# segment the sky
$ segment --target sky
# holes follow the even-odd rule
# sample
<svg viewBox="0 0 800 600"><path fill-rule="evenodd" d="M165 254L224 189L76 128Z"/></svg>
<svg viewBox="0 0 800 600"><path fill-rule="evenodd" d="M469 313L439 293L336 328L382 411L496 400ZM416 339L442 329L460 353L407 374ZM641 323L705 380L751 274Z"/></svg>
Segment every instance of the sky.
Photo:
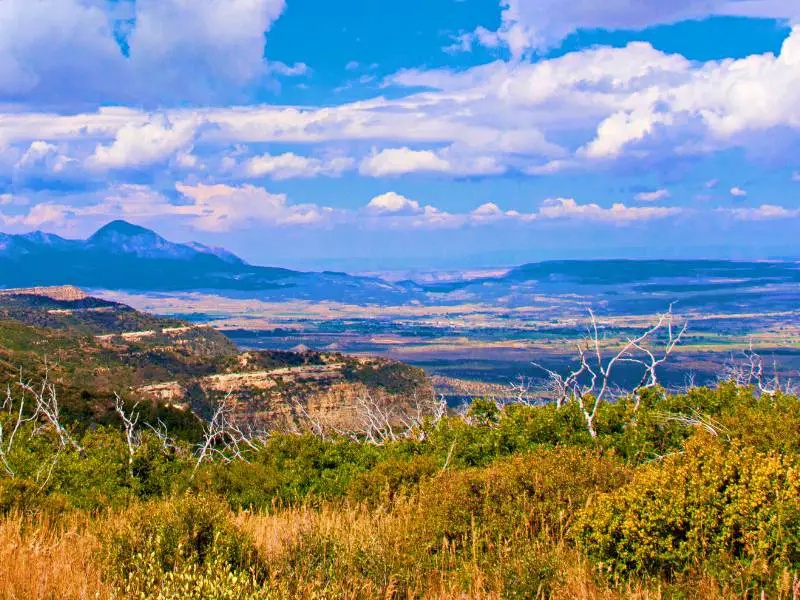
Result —
<svg viewBox="0 0 800 600"><path fill-rule="evenodd" d="M118 217L156 230L169 239L223 246L256 264L353 271L487 268L547 259L586 258L800 258L800 0L426 0L1 0L0 5L0 232L13 233L41 230L82 238Z"/></svg>

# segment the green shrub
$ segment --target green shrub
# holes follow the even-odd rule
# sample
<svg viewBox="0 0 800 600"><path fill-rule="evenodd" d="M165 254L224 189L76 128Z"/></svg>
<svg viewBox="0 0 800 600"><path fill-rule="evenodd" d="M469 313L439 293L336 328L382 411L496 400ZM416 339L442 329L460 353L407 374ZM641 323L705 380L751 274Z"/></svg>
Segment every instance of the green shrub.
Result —
<svg viewBox="0 0 800 600"><path fill-rule="evenodd" d="M527 536L541 532L549 532L560 537L570 526L574 513L592 494L617 488L628 479L628 471L620 461L612 455L572 448L557 448L499 460L488 468L446 472L422 484L418 500L417 541L431 549L438 547L446 540L449 545L463 545L483 532L498 540L511 537L522 532Z"/></svg>
<svg viewBox="0 0 800 600"><path fill-rule="evenodd" d="M350 484L348 490L348 497L357 502L363 502L373 508L381 504L389 505L398 495L415 491L420 482L431 477L442 468L442 462L431 456L417 456L406 459L392 458L379 463L371 470L357 475Z"/></svg>
<svg viewBox="0 0 800 600"><path fill-rule="evenodd" d="M149 597L168 585L206 580L213 586L218 577L223 582L233 579L240 582L257 581L264 578L266 570L251 539L233 524L228 506L221 500L212 497L187 495L176 499L138 505L128 511L124 519L106 539L104 559L114 583L133 597Z"/></svg>
<svg viewBox="0 0 800 600"><path fill-rule="evenodd" d="M617 574L638 573L675 574L706 563L723 567L737 561L743 564L760 565L766 573L784 567L795 570L800 569L800 472L797 461L775 452L763 453L736 442L728 445L708 434L698 433L687 443L683 452L639 469L631 483L619 490L602 496L583 510L576 525L576 537L582 547L600 562L606 571Z"/></svg>

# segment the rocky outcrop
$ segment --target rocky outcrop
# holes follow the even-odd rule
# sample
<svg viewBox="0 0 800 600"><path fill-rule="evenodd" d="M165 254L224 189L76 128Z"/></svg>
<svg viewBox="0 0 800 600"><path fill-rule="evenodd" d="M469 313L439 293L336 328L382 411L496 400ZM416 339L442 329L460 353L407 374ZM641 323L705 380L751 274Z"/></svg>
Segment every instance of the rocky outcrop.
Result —
<svg viewBox="0 0 800 600"><path fill-rule="evenodd" d="M19 288L0 290L0 296L19 296L26 295L43 297L58 301L75 301L84 300L90 297L84 291L77 287L69 285L63 286L36 287L24 288Z"/></svg>

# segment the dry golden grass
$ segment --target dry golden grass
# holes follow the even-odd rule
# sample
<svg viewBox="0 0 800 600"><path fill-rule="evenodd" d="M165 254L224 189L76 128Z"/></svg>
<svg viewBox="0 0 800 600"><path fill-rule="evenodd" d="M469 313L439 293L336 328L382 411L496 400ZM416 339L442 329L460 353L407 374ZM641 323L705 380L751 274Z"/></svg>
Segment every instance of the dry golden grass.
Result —
<svg viewBox="0 0 800 600"><path fill-rule="evenodd" d="M94 554L99 546L99 541L89 530L89 517L77 515L55 520L45 517L33 519L12 514L0 520L0 598L17 600L38 599L81 599L110 597L110 590L101 582L101 566L96 562Z"/></svg>
<svg viewBox="0 0 800 600"><path fill-rule="evenodd" d="M369 510L363 506L326 505L319 509L304 507L282 509L270 514L240 513L231 517L239 528L251 535L270 568L267 584L269 598L308 599L334 598L343 600L421 598L436 600L498 599L512 596L506 588L510 573L523 578L540 565L551 565L553 572L541 589L529 588L524 597L536 599L624 600L659 600L677 596L701 600L754 597L752 591L732 589L710 576L667 587L662 581L642 581L614 587L596 577L591 563L569 544L557 536L529 539L522 528L517 538L460 555L445 543L432 559L421 548L414 548L413 521L418 516L411 501L391 511ZM0 519L0 600L123 598L103 581L103 567L99 552L103 537L94 532L112 530L126 518L124 511L100 517L75 514L56 519L44 517L33 519L14 514ZM800 581L788 580L780 599L800 599ZM328 561L315 562L314 556L324 555Z"/></svg>

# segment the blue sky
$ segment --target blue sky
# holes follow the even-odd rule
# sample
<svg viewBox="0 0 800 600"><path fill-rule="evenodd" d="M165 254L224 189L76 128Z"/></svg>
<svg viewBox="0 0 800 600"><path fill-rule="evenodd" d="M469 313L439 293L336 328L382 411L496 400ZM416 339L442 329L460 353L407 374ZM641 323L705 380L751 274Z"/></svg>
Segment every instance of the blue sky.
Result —
<svg viewBox="0 0 800 600"><path fill-rule="evenodd" d="M408 0L404 2L289 0L4 0L0 5L0 230L10 233L40 229L83 238L109 219L122 218L156 229L168 237L226 246L252 262L304 268L379 269L492 267L548 258L607 257L799 257L795 236L800 220L800 8L798 0L605 0Z"/></svg>

